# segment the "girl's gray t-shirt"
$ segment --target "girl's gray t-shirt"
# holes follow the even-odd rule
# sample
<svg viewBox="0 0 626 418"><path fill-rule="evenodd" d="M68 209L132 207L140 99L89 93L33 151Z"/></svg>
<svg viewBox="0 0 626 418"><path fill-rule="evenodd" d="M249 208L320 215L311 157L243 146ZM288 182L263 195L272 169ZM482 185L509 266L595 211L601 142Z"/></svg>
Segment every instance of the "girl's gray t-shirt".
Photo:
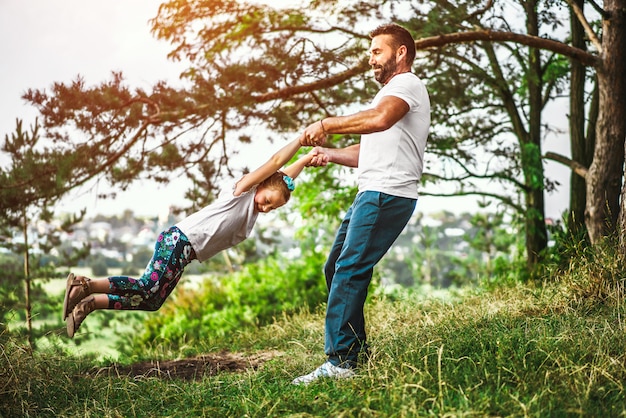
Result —
<svg viewBox="0 0 626 418"><path fill-rule="evenodd" d="M198 261L203 262L223 250L234 246L244 240L249 236L256 221L258 213L255 209L254 198L256 190L256 186L238 196L229 195L192 214L175 225L187 236L196 254Z"/></svg>

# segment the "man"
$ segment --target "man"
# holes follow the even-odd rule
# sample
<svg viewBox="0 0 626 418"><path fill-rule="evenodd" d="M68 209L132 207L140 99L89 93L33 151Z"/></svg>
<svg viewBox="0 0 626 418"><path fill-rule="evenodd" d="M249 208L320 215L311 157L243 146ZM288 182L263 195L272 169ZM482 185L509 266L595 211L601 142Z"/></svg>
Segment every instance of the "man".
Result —
<svg viewBox="0 0 626 418"><path fill-rule="evenodd" d="M302 137L303 145L324 145L327 134L361 134L360 143L341 149L315 147L311 166L323 166L330 162L358 168L358 193L342 222L327 260L324 271L329 292L325 324L325 352L328 357L326 362L309 374L295 378L293 384L307 384L321 377L346 378L354 376L359 353L367 349L363 309L374 268L407 224L415 208L419 181L423 170L423 157L430 124L430 102L425 86L417 76L410 72L415 55L415 43L409 32L397 24L386 24L372 31L369 62L374 72L374 77L383 86L373 100L370 108L350 115L326 118L307 127Z"/></svg>

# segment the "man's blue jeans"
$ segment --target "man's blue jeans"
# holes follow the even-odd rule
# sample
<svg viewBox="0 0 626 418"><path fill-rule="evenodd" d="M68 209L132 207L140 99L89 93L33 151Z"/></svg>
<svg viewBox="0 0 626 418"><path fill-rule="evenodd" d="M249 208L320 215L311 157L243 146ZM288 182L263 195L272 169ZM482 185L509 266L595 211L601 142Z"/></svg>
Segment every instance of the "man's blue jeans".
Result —
<svg viewBox="0 0 626 418"><path fill-rule="evenodd" d="M393 196L383 193L371 191L366 191L358 194L345 216L338 231L325 266L325 275L329 293L325 325L325 352L332 364L350 367L356 366L359 352L366 349L366 336L363 309L374 267L388 250L407 224L415 208L416 200Z"/></svg>

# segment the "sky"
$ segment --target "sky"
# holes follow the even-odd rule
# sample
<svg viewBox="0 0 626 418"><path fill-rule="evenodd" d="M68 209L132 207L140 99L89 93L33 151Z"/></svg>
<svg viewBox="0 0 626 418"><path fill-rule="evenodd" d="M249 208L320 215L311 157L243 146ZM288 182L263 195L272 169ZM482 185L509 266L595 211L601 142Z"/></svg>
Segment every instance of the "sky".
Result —
<svg viewBox="0 0 626 418"><path fill-rule="evenodd" d="M0 0L0 65L0 140L15 130L16 118L22 119L27 126L33 123L37 112L25 105L21 97L28 88L47 89L55 82L70 82L80 74L90 86L109 79L112 71L123 71L128 86L149 89L157 80L165 80L174 85L183 69L182 64L166 60L170 45L151 36L148 20L156 16L161 0L104 1L86 0ZM154 216L166 214L172 199L182 199L185 183L180 181L161 186L141 182L126 192L119 193L114 201L95 198L98 192L111 191L97 188L93 190L81 189L62 201L61 211L75 212L86 206L89 216L99 214L116 215L129 208L139 216ZM550 162L545 165L547 175L557 179L562 185L559 193L546 195L546 216L558 218L567 206L568 170ZM476 209L475 197L455 201L425 197L417 205L425 212L456 209L472 211ZM563 135L549 134L546 139L543 149L568 154L564 148L567 140ZM563 110L556 106L550 119L561 120L560 128L567 129ZM246 165L253 167L254 163L245 160Z"/></svg>
<svg viewBox="0 0 626 418"><path fill-rule="evenodd" d="M157 40L151 35L148 20L156 16L160 0L109 1L79 0L52 1L48 0L0 0L0 36L4 41L0 45L0 92L0 132L3 141L5 135L14 131L16 117L31 125L37 113L20 98L28 88L47 89L55 82L71 82L80 74L90 86L109 79L112 71L123 71L128 85L149 89L157 80L167 80L172 83L176 82L183 67L179 64L167 60L168 44ZM128 192L120 193L114 201L95 198L98 192L103 192L102 186L93 190L80 189L62 202L61 212L75 212L86 206L89 215L122 213L127 207L142 216L153 216L167 210L169 203L162 201L162 188L147 184L139 184ZM170 187L171 198L182 198L181 187Z"/></svg>

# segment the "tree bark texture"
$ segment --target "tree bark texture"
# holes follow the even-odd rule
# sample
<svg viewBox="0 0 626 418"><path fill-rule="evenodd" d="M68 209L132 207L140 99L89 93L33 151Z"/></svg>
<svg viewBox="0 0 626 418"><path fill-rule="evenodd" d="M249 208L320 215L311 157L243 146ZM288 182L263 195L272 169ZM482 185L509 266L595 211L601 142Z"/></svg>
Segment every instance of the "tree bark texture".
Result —
<svg viewBox="0 0 626 418"><path fill-rule="evenodd" d="M544 174L541 156L542 110L542 66L540 50L530 46L528 50L529 66L527 76L529 98L528 137L522 139L521 152L522 165L524 173L526 208L525 221L527 260L528 267L533 268L540 260L540 256L547 246L547 236L545 222L544 187ZM526 20L527 33L532 36L538 36L539 27L537 9L537 1L525 1L527 21Z"/></svg>
<svg viewBox="0 0 626 418"><path fill-rule="evenodd" d="M626 0L607 0L604 4L606 14L603 23L601 63L597 70L599 98L600 104L597 127L597 139L593 160L587 177L587 197L585 219L590 239L593 244L599 243L602 238L614 232L617 227L621 245L626 241L623 236L626 224L626 216L623 209L626 202L623 192L620 203L620 194L622 190L622 179L624 175L624 159L626 135L626 64L624 59L626 51L626 35L625 16Z"/></svg>
<svg viewBox="0 0 626 418"><path fill-rule="evenodd" d="M609 91L604 92L610 96L611 103L604 109L610 109L615 112L608 122L608 126L599 125L599 129L607 129L616 142L626 146L626 0L609 0L604 4L610 14L610 19L604 23L604 34L603 42L607 42L611 46L610 55L605 58L605 68L612 81L608 85ZM619 243L623 255L626 247L626 169L623 172L620 207L618 218L618 229ZM624 154L622 154L621 164L623 169ZM623 147L621 152L626 152Z"/></svg>
<svg viewBox="0 0 626 418"><path fill-rule="evenodd" d="M586 67L577 60L571 58L570 91L570 112L569 116L570 144L572 159L587 168L591 165L593 153L593 144L588 143L594 139L585 137L585 101ZM585 228L584 219L586 204L586 186L585 179L572 170L570 177L570 197L568 219L568 228L575 233ZM585 50L584 29L576 17L574 12L571 12L571 22L572 46ZM583 10L584 0L573 0Z"/></svg>

